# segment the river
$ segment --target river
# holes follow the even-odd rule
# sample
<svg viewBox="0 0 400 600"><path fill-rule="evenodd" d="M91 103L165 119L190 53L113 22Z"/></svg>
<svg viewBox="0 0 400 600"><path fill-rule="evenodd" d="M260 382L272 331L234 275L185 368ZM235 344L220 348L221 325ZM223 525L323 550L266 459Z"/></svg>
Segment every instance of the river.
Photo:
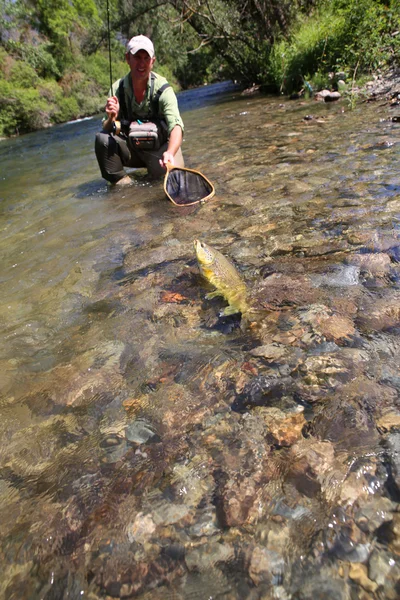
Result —
<svg viewBox="0 0 400 600"><path fill-rule="evenodd" d="M346 97L334 103L243 95L223 86L183 94L180 98L185 126L184 154L187 166L203 172L216 188L215 199L194 207L176 207L165 198L161 182L150 182L140 170L132 174L132 186L109 188L100 176L92 147L99 118L69 124L1 142L1 235L0 323L3 342L0 357L0 521L1 597L7 600L148 599L304 600L397 599L400 593L400 127L390 119L396 109L381 102L360 102L352 111ZM246 282L251 310L246 318L217 316L225 304L223 298L205 299L211 287L199 277L192 244L197 237L229 256Z"/></svg>

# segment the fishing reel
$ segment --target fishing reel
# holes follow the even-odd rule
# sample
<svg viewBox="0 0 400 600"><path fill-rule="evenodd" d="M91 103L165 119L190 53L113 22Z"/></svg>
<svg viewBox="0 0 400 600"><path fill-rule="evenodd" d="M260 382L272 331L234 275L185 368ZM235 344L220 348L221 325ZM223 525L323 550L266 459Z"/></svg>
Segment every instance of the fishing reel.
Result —
<svg viewBox="0 0 400 600"><path fill-rule="evenodd" d="M112 125L112 133L118 136L121 132L127 135L129 134L130 122L126 120L122 120L120 121L114 121Z"/></svg>
<svg viewBox="0 0 400 600"><path fill-rule="evenodd" d="M121 122L119 121L114 121L112 125L112 133L116 135L119 135L121 131Z"/></svg>

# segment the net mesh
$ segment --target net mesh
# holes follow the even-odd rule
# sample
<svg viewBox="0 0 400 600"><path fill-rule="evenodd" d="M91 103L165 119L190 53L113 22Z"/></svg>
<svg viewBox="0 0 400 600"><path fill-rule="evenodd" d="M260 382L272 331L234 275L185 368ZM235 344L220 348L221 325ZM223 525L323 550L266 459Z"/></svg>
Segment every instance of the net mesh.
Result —
<svg viewBox="0 0 400 600"><path fill-rule="evenodd" d="M210 195L213 191L213 187L201 174L177 168L175 168L168 173L168 175L165 186L166 192L175 203L181 205L185 205L198 202Z"/></svg>

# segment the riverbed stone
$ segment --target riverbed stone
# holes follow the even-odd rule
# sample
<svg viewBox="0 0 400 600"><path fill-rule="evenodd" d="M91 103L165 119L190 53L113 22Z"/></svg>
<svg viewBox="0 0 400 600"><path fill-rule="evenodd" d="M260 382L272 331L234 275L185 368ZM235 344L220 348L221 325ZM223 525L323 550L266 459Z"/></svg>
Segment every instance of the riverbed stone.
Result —
<svg viewBox="0 0 400 600"><path fill-rule="evenodd" d="M238 475L235 477L231 477L226 483L217 495L217 512L219 516L220 523L222 527L233 527L242 525L247 521L251 509L256 499L258 486L260 477L254 477L250 478Z"/></svg>
<svg viewBox="0 0 400 600"><path fill-rule="evenodd" d="M268 344L260 346L255 348L250 352L252 356L258 357L262 357L271 360L278 360L283 358L286 354L286 350L284 345L272 344ZM294 336L292 340L296 339Z"/></svg>
<svg viewBox="0 0 400 600"><path fill-rule="evenodd" d="M392 600L397 600L399 596L398 592L398 588L400 580L400 567L397 556L392 554L383 548L378 548L374 550L369 559L368 568L368 576L373 581L381 588L385 599Z"/></svg>
<svg viewBox="0 0 400 600"><path fill-rule="evenodd" d="M153 520L151 514L145 514L141 512L136 515L134 522L127 528L127 535L130 542L138 542L143 543L149 540L152 536L156 529L156 525Z"/></svg>
<svg viewBox="0 0 400 600"><path fill-rule="evenodd" d="M362 448L373 448L377 445L379 438L373 418L368 410L353 403L335 397L330 400L329 405L329 410L322 408L319 410L312 422L312 433L320 439L332 441L341 449Z"/></svg>
<svg viewBox="0 0 400 600"><path fill-rule="evenodd" d="M315 386L335 388L343 383L350 378L350 373L357 367L356 362L345 361L343 355L336 353L334 354L324 354L317 356L308 356L300 366L299 364L299 370L304 378L304 383L308 385ZM356 352L354 358L358 358Z"/></svg>
<svg viewBox="0 0 400 600"><path fill-rule="evenodd" d="M287 481L293 484L300 493L310 498L314 498L319 495L325 485L325 481L332 472L335 464L335 453L333 444L310 437L307 439L302 439L291 446L288 458L288 466Z"/></svg>
<svg viewBox="0 0 400 600"><path fill-rule="evenodd" d="M356 320L357 325L363 332L367 333L385 330L392 327L396 327L400 325L400 292L396 292L387 295L382 299L365 300L359 308L358 314Z"/></svg>
<svg viewBox="0 0 400 600"><path fill-rule="evenodd" d="M159 525L166 526L178 523L182 525L186 522L188 524L192 522L192 514L190 508L184 505L160 500L157 504L152 506L151 518L158 527Z"/></svg>
<svg viewBox="0 0 400 600"><path fill-rule="evenodd" d="M200 504L204 505L208 502L211 506L214 486L215 482L209 470L209 454L200 451L188 460L177 462L173 467L172 472L173 476L169 491L174 494L176 498L182 499L185 505L192 508L197 508Z"/></svg>
<svg viewBox="0 0 400 600"><path fill-rule="evenodd" d="M303 324L308 325L312 339L319 340L331 340L336 342L345 341L351 338L355 332L355 328L352 319L342 315L334 314L331 309L323 305L312 305L305 310L299 312L299 316Z"/></svg>
<svg viewBox="0 0 400 600"><path fill-rule="evenodd" d="M391 473L395 486L400 494L400 432L396 431L388 435L387 439L385 444L387 448L388 459L390 464L391 469Z"/></svg>
<svg viewBox="0 0 400 600"><path fill-rule="evenodd" d="M391 523L391 534L389 542L389 547L391 551L399 557L400 555L400 512L393 513L393 519Z"/></svg>
<svg viewBox="0 0 400 600"><path fill-rule="evenodd" d="M374 276L382 277L388 274L391 266L391 260L387 253L378 253L372 254L360 254L352 255L347 262L360 268L361 272L366 272Z"/></svg>
<svg viewBox="0 0 400 600"><path fill-rule="evenodd" d="M260 408L256 409L255 414L259 415L263 420L267 429L267 437L271 442L280 446L290 446L294 443L301 437L303 428L306 422L304 415L304 408L301 406L295 406L287 410L283 410L274 407Z"/></svg>
<svg viewBox="0 0 400 600"><path fill-rule="evenodd" d="M249 568L249 574L255 585L259 585L262 583L266 583L275 584L281 581L284 571L285 566L283 557L278 554L260 546L255 546L252 552Z"/></svg>
<svg viewBox="0 0 400 600"><path fill-rule="evenodd" d="M313 285L317 287L324 286L336 288L345 288L359 285L360 268L358 266L338 264L332 266L328 272L320 274L313 274L311 277Z"/></svg>
<svg viewBox="0 0 400 600"><path fill-rule="evenodd" d="M189 570L203 571L205 572L219 563L226 563L232 560L235 555L234 545L214 542L209 542L196 548L189 550L185 556L185 561Z"/></svg>
<svg viewBox="0 0 400 600"><path fill-rule="evenodd" d="M368 592L375 592L378 587L377 583L369 579L367 567L363 564L359 563L351 563L349 570L349 577L363 588Z"/></svg>
<svg viewBox="0 0 400 600"><path fill-rule="evenodd" d="M359 507L355 515L355 521L357 525L362 531L367 532L375 533L377 529L385 523L390 523L393 519L393 512L395 509L395 505L388 497L373 496L359 502ZM364 478L364 487L366 482L367 483Z"/></svg>
<svg viewBox="0 0 400 600"><path fill-rule="evenodd" d="M144 444L149 441L157 435L154 426L148 421L142 418L143 419L137 419L126 426L125 433L126 439L131 442L138 444Z"/></svg>
<svg viewBox="0 0 400 600"><path fill-rule="evenodd" d="M340 577L336 570L330 566L312 565L308 568L301 561L295 568L290 587L293 597L299 600L349 600L350 596L350 590L347 581Z"/></svg>

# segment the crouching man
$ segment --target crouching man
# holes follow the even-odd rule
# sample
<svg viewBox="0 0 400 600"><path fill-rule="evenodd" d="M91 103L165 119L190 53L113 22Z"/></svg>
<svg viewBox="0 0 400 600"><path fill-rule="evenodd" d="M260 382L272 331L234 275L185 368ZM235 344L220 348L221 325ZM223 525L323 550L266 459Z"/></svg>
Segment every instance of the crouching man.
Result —
<svg viewBox="0 0 400 600"><path fill-rule="evenodd" d="M172 88L164 78L151 70L155 61L154 46L150 39L142 35L131 38L127 45L126 59L131 71L123 78L114 83L105 108L107 116L103 121L103 130L96 135L95 152L103 178L113 184L122 185L131 183L131 178L124 172L124 167L146 168L152 177L158 178L164 176L167 162L178 167L185 167L181 149L184 125L180 115L176 96Z"/></svg>

